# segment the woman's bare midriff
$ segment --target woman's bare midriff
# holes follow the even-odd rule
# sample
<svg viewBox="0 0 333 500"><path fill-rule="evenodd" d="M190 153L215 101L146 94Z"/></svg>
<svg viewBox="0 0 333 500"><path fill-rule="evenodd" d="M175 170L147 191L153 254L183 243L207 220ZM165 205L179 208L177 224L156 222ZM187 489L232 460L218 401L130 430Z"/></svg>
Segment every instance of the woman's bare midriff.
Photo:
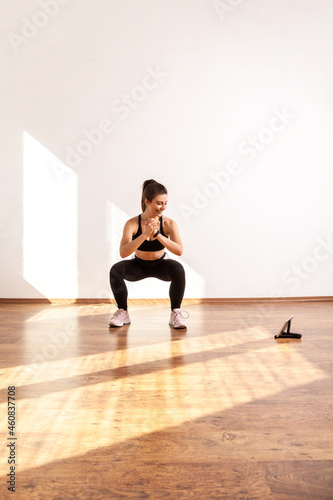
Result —
<svg viewBox="0 0 333 500"><path fill-rule="evenodd" d="M149 251L136 250L134 254L138 256L137 257L143 260L156 260L162 257L163 257L164 253L165 253L165 249L162 250L154 251L153 252Z"/></svg>

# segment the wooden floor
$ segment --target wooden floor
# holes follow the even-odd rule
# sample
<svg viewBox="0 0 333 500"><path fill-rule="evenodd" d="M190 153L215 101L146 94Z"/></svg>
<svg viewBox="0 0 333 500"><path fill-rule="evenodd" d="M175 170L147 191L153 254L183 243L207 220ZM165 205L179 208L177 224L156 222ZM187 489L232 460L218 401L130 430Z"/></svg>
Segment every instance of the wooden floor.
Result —
<svg viewBox="0 0 333 500"><path fill-rule="evenodd" d="M190 305L185 308L190 314L187 331L174 331L168 326L169 310L166 305L132 306L129 311L133 323L120 329L107 329L112 307L106 304L84 305L0 304L1 366L1 499L217 499L310 499L333 499L333 361L333 302L283 302L267 304L253 302L244 304ZM7 386L16 386L17 442L16 493L7 492L8 455ZM293 314L293 331L303 334L302 340L275 341L274 337L283 321Z"/></svg>

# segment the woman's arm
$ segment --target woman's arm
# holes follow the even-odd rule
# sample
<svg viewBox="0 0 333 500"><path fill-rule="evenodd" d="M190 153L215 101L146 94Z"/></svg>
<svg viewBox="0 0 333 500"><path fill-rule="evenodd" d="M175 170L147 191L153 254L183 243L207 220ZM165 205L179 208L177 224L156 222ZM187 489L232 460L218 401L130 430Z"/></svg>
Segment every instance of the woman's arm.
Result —
<svg viewBox="0 0 333 500"><path fill-rule="evenodd" d="M179 230L177 225L175 221L169 219L168 224L168 233L170 240L161 234L158 235L156 239L158 239L166 248L166 249L170 251L176 255L181 256L183 252L183 245L180 236Z"/></svg>
<svg viewBox="0 0 333 500"><path fill-rule="evenodd" d="M145 241L147 237L152 236L155 231L155 223L153 219L148 220L145 230L142 234L132 241L132 237L134 228L134 221L131 219L125 223L123 231L123 235L120 243L120 247L119 251L122 258L125 258L129 256Z"/></svg>

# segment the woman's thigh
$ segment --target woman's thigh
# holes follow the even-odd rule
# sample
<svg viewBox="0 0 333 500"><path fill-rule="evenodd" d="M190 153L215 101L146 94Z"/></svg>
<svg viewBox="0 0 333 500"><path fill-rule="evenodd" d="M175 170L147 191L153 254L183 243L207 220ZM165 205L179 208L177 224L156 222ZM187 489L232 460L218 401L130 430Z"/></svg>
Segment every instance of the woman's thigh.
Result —
<svg viewBox="0 0 333 500"><path fill-rule="evenodd" d="M117 263L112 266L110 273L111 276L122 279L130 281L138 281L143 279L147 277L147 273L134 259L129 260L124 260Z"/></svg>
<svg viewBox="0 0 333 500"><path fill-rule="evenodd" d="M172 259L163 259L152 271L150 276L160 279L164 281L171 281L178 276L184 276L184 270L183 266L179 262Z"/></svg>

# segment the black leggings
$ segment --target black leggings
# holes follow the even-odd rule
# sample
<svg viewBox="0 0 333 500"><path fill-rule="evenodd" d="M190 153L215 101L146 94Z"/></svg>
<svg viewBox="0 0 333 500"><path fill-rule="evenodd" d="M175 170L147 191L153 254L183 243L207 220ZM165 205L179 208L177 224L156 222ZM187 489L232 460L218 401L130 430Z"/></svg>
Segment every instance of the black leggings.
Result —
<svg viewBox="0 0 333 500"><path fill-rule="evenodd" d="M138 281L149 277L153 277L165 281L171 281L169 292L172 310L180 307L184 295L185 283L185 272L183 266L177 261L164 256L159 259L151 261L141 259L136 256L132 259L121 261L113 265L110 271L110 285L119 309L127 310L127 303L128 291L124 280L133 281Z"/></svg>

